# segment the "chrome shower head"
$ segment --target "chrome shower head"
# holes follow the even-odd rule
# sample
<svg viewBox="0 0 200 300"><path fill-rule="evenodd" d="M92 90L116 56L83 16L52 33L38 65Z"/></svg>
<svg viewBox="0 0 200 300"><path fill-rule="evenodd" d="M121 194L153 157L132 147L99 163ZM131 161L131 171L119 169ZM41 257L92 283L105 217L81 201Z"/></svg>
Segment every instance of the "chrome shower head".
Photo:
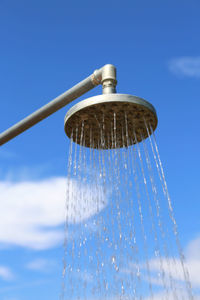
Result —
<svg viewBox="0 0 200 300"><path fill-rule="evenodd" d="M105 94L92 97L82 101L73 106L67 113L65 117L64 124L65 131L68 137L73 139L73 141L84 146L99 149L109 149L125 147L129 145L134 144L148 137L148 132L147 127L150 129L155 130L157 125L157 117L155 109L150 103L143 99L135 96L124 94L116 94Z"/></svg>
<svg viewBox="0 0 200 300"><path fill-rule="evenodd" d="M146 101L138 97L124 94L116 94L116 85L117 83L115 66L108 64L96 70L89 76L71 88L25 118L12 126L0 134L0 145L2 145L36 124L71 102L100 84L102 85L103 95L96 96L80 102L71 108L66 115L65 120L65 131L68 137L72 138L74 142L91 148L106 149L118 148L130 145L139 142L148 136L148 132L147 128L155 130L157 123L156 111L152 105Z"/></svg>

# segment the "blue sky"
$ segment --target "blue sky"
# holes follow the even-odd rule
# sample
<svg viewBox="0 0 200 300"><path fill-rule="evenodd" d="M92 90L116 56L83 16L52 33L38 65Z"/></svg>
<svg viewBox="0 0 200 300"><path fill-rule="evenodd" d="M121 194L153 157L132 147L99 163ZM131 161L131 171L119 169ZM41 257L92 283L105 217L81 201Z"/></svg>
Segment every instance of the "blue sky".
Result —
<svg viewBox="0 0 200 300"><path fill-rule="evenodd" d="M0 34L1 38L0 57L0 84L1 96L0 127L2 131L43 105L81 80L106 63L112 63L117 67L118 81L117 92L134 94L150 101L156 108L159 122L156 134L179 229L181 241L185 252L193 253L200 266L199 171L200 166L199 151L200 44L199 37L200 20L199 16L200 4L198 0L138 1L106 1L96 2L87 0L83 1L46 1L2 0L0 4ZM67 108L64 108L2 147L0 151L0 267L0 298L4 300L45 299L57 299L60 293L62 266L62 255L64 182L67 170L67 150L70 144L64 133L63 121ZM86 95L95 95L101 92L102 88L98 87ZM49 226L49 231L41 230L42 225ZM45 198L47 191L50 196ZM200 288L200 282L196 283Z"/></svg>

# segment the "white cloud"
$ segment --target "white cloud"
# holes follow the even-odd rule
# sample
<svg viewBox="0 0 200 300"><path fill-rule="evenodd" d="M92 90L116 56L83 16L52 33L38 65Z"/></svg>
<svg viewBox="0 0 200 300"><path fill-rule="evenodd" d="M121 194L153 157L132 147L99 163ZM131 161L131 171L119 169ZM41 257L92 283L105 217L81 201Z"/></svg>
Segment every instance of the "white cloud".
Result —
<svg viewBox="0 0 200 300"><path fill-rule="evenodd" d="M200 288L200 275L199 277L200 271L200 238L198 238L190 242L185 251L186 255L185 264L185 270L189 272L189 278L191 283L194 288ZM163 269L166 275L171 275L174 280L178 281L183 283L185 279L184 276L183 270L180 259L176 258L169 258L167 261L166 258L162 257L163 267ZM155 272L157 272L161 269L160 267L160 263L158 259L151 259L149 263L150 265L150 269ZM157 281L158 286L162 282Z"/></svg>
<svg viewBox="0 0 200 300"><path fill-rule="evenodd" d="M200 237L196 237L198 238L193 239L188 245L185 252L186 253L186 257L191 260L194 259L200 259Z"/></svg>
<svg viewBox="0 0 200 300"><path fill-rule="evenodd" d="M166 298L166 293L162 292L158 293L154 294L153 300L154 299L155 300L163 300L161 299L165 300ZM188 297L188 295L181 293L183 292L179 293L178 291L177 295L178 299L187 299ZM170 292L168 295L167 300L173 300L175 299L173 293ZM195 295L193 299L196 300L200 300L200 296ZM144 300L150 300L153 298L151 297L145 297Z"/></svg>
<svg viewBox="0 0 200 300"><path fill-rule="evenodd" d="M162 270L161 268L160 259L156 258L149 260L149 268L151 272L151 282L154 286L163 287L162 279L157 275L163 270L165 277L165 282L170 291L170 275L173 280L177 288L177 292L184 293L184 287L185 281L184 274L180 259L178 258L169 257L168 260L164 257L161 257L162 263ZM200 296L198 292L200 288L200 237L198 237L191 241L187 246L185 250L185 270L189 272L189 277L192 287L196 293L194 297L195 300L200 300ZM149 281L148 277L146 275L146 265L144 262L140 262L139 265L142 280ZM128 267L120 271L129 274L134 272L138 266L131 262ZM165 299L166 293L162 292L156 294L154 298L155 300L160 299ZM169 300L174 299L172 294L169 294ZM148 296L145 300L149 300ZM180 296L182 300L182 294ZM187 295L184 296L187 298Z"/></svg>
<svg viewBox="0 0 200 300"><path fill-rule="evenodd" d="M188 245L185 251L186 255L186 261L188 269L190 274L190 278L193 286L196 287L200 288L200 237L197 237L197 238L191 241Z"/></svg>
<svg viewBox="0 0 200 300"><path fill-rule="evenodd" d="M26 265L26 268L31 270L36 271L48 272L57 264L54 261L45 259L43 258L40 258L36 259L30 262Z"/></svg>
<svg viewBox="0 0 200 300"><path fill-rule="evenodd" d="M55 246L63 240L63 230L55 228L63 224L65 219L66 201L66 190L69 197L69 207L67 216L69 222L77 223L89 218L97 213L97 201L99 205L98 209L103 209L106 204L104 198L102 186L96 187L90 186L86 184L84 185L74 180L67 181L66 178L59 177L36 182L30 181L25 181L16 183L5 181L0 181L0 245L3 246L10 244L17 245L34 249L46 249Z"/></svg>
<svg viewBox="0 0 200 300"><path fill-rule="evenodd" d="M200 56L196 56L198 57L181 57L172 59L169 63L169 67L170 71L180 76L195 77L200 77Z"/></svg>
<svg viewBox="0 0 200 300"><path fill-rule="evenodd" d="M14 275L13 272L10 270L11 269L5 266L0 266L0 278L4 280L9 281L13 279L14 277Z"/></svg>

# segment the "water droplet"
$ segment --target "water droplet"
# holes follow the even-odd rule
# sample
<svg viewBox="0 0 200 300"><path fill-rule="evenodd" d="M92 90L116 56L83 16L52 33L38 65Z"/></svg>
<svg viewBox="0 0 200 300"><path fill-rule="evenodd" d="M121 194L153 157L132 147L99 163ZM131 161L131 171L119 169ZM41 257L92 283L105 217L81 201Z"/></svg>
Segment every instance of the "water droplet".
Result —
<svg viewBox="0 0 200 300"><path fill-rule="evenodd" d="M111 257L112 264L115 264L116 262L116 257L114 256Z"/></svg>

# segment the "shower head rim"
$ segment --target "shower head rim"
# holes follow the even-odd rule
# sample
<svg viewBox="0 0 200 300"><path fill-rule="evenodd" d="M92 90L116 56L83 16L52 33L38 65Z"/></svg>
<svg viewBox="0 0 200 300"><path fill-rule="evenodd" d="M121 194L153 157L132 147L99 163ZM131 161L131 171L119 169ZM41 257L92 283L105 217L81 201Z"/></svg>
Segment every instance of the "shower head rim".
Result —
<svg viewBox="0 0 200 300"><path fill-rule="evenodd" d="M111 145L112 135L110 129L116 127L116 123L123 128L127 128L128 135L130 138L128 143L127 139L127 145L134 144L148 137L148 132L156 129L158 121L156 111L152 104L142 98L127 94L118 94L113 93L109 94L104 94L91 97L79 102L69 109L64 120L64 127L66 135L78 144L82 144L83 138L83 127L84 129L84 146L92 148L110 149L114 147L120 148L125 146L120 132L117 136L120 137L118 141L118 145ZM100 146L98 140L99 132L106 129L106 142ZM101 127L99 116L103 116L103 127ZM94 139L94 142L91 147L91 133ZM137 136L133 136L133 128L136 135ZM150 129L148 131L146 126ZM72 130L76 128L76 131ZM105 130L104 135L105 137Z"/></svg>
<svg viewBox="0 0 200 300"><path fill-rule="evenodd" d="M157 115L156 111L153 105L146 100L140 97L128 94L124 94L114 93L112 94L103 94L90 97L79 102L70 108L66 114L64 120L65 128L69 118L77 112L87 107L87 106L91 106L99 104L115 102L129 103L138 105L143 106L153 112L156 118L156 119L158 123Z"/></svg>

